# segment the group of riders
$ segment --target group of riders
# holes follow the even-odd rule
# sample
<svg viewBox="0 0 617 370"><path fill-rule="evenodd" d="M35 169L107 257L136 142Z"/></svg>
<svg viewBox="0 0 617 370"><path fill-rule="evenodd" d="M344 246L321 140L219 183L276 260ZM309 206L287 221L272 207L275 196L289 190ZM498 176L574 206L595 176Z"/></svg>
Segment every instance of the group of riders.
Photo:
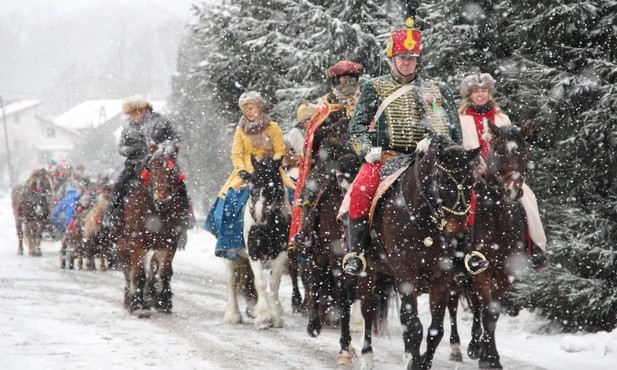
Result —
<svg viewBox="0 0 617 370"><path fill-rule="evenodd" d="M235 130L231 153L233 171L223 186L206 220L206 228L217 236L217 249L242 248L241 226L221 226L221 214L233 204L237 208L247 200L241 195L254 170L250 157L271 157L276 160L284 157L286 166L279 171L292 201L292 219L289 237L289 246L305 252L314 246L313 228L319 217L313 206L319 197L319 184L323 176L321 165L324 154L324 143L336 133L343 131L348 134L357 156L364 160L348 191L339 213L347 228L347 253L342 268L348 274L359 275L366 267L365 252L368 244L369 214L372 202L380 182L380 174L385 163L399 155L414 153L425 138L426 125L439 134L447 135L466 149L481 148L474 173L479 181L486 167L484 163L491 149L491 137L487 121L499 126L512 124L496 102L494 80L490 74L475 71L463 79L459 89L462 105L457 109L453 94L446 84L418 75L417 70L421 47L421 34L410 22L406 28L392 30L387 43L386 54L390 61L390 70L388 74L367 80L360 89L359 79L364 73L364 67L352 61L342 60L329 67L326 73L332 90L313 104L303 103L297 109L298 124L285 136L279 126L264 111L265 100L259 92L247 91L238 99L242 115ZM139 173L149 154L149 143L157 144L178 141L179 137L170 120L153 110L151 104L141 96L135 95L124 100L122 107L128 118L123 127L118 150L126 159L124 168L111 190L107 215L113 228L122 228L125 198L135 182L139 181ZM533 266L540 267L546 264L545 252L546 240L534 193L525 185L521 201L527 220L528 248ZM462 268L462 262L470 247L460 235L454 267L462 274L481 272L491 262L474 255L468 267ZM80 202L74 188L67 188L65 201L59 202L72 210ZM189 226L191 213L186 189L183 182L179 194L186 211L185 224ZM63 221L54 220L60 229L71 217L68 210ZM220 256L233 258L233 254L216 253ZM234 233L229 239L224 233ZM237 218L232 223L242 222Z"/></svg>
<svg viewBox="0 0 617 370"><path fill-rule="evenodd" d="M291 229L289 235L289 246L304 252L315 246L314 228L319 218L314 206L319 199L319 184L324 174L320 164L328 153L324 153L324 142L343 129L349 136L356 154L364 160L341 206L339 214L342 223L346 225L348 253L343 260L343 269L347 274L360 275L368 265L364 255L369 244L368 236L371 205L380 182L380 175L384 164L401 154L413 154L426 138L426 125L439 134L446 135L467 150L480 148L481 154L474 163L476 181L480 181L486 168L485 160L491 149L491 135L487 122L500 126L511 124L509 118L500 108L495 99L496 92L493 76L475 70L463 79L459 89L462 105L458 109L453 94L445 83L425 78L416 72L421 48L421 34L410 19L405 28L392 30L387 43L386 54L390 61L390 70L388 74L367 80L360 89L359 79L365 71L362 65L343 59L326 70L332 91L314 103L303 103L297 109L298 124L288 132L285 140L280 128L264 111L264 98L256 91L245 92L238 100L242 115L235 132L231 156L234 169L222 189L206 220L206 228L217 237L217 248L239 248L220 233L226 228L216 224L216 210L228 209L230 202L238 202L238 198L230 195L242 190L253 171L250 159L252 155L286 159L288 166L297 168L288 173L281 171L284 182L293 193ZM538 268L546 265L545 249L546 240L535 196L526 184L521 201L527 220L527 248L532 266ZM459 234L454 267L458 275L463 277L483 271L490 262L478 254L471 254L468 265L462 262L470 251L469 239ZM241 233L242 228L231 228L236 233Z"/></svg>

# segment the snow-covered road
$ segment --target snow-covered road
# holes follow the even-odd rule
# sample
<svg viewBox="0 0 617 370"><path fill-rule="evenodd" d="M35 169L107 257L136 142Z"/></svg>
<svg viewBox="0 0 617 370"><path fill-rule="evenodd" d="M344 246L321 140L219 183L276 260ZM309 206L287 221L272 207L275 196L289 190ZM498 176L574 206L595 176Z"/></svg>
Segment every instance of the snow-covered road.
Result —
<svg viewBox="0 0 617 370"><path fill-rule="evenodd" d="M214 238L202 230L190 230L187 249L176 254L172 283L174 306L172 315L155 314L149 319L139 319L128 314L122 307L124 281L120 271L97 272L59 269L59 242L43 242L43 257L17 256L12 216L6 194L0 194L0 364L0 369L214 369L220 368L273 369L335 369L338 346L338 329L326 328L318 338L310 338L305 332L306 318L291 313L291 286L288 276L284 276L281 295L284 303L285 328L265 331L256 330L249 318L241 325L224 324L222 320L226 297L223 261L213 255ZM502 316L497 331L497 341L502 363L508 369L612 369L617 360L617 335L610 333L580 335L552 334L539 334L539 329L547 323L525 311L515 318ZM375 369L403 368L401 359L403 347L397 315L393 308L391 312L390 337L374 338ZM448 325L435 359L433 369L477 369L477 363L467 358L461 363L449 362ZM470 314L462 311L460 327L464 350L469 339ZM429 320L427 303L422 297L421 313L426 327ZM360 333L353 333L353 346L360 349ZM352 368L360 368L355 357Z"/></svg>

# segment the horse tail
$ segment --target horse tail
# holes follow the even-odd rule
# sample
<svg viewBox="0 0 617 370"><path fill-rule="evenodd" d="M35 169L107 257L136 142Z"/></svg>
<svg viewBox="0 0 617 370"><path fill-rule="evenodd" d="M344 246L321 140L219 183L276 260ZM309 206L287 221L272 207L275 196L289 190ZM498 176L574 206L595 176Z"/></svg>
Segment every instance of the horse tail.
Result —
<svg viewBox="0 0 617 370"><path fill-rule="evenodd" d="M238 261L236 274L237 278L237 287L242 293L246 300L247 304L250 302L256 302L257 298L257 293L254 281L255 281L253 272L248 261L244 259L240 258Z"/></svg>
<svg viewBox="0 0 617 370"><path fill-rule="evenodd" d="M396 292L393 277L377 272L375 287L374 307L373 326L372 331L377 336L382 336L387 334L389 306L390 300L395 297Z"/></svg>

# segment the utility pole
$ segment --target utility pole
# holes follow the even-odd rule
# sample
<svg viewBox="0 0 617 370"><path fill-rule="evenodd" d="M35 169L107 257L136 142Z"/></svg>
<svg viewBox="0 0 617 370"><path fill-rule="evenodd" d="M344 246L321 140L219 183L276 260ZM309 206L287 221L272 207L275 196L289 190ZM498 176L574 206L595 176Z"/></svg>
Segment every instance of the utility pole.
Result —
<svg viewBox="0 0 617 370"><path fill-rule="evenodd" d="M13 171L11 163L11 151L10 153L8 134L6 123L6 108L2 96L0 96L0 106L2 111L3 125L5 141L5 145L7 153L7 162L9 178L10 187L12 188L14 184L13 177Z"/></svg>

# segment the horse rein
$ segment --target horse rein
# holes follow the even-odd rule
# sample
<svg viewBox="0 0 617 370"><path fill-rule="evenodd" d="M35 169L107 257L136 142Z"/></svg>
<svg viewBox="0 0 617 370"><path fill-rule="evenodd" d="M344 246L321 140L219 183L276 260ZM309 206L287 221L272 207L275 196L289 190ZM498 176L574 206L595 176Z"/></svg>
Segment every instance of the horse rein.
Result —
<svg viewBox="0 0 617 370"><path fill-rule="evenodd" d="M463 192L464 186L463 184L455 179L453 175L456 171L449 169L438 163L434 166L438 169L447 174L456 185L457 193L457 198L454 205L451 207L444 205L439 205L436 210L431 204L429 200L422 190L418 172L419 160L419 153L416 151L416 162L414 168L414 173L417 187L420 194L425 201L425 203L428 207L431 214L431 218L439 230L443 230L447 222L445 219L445 213L449 213L458 216L463 216L468 214L471 209L471 204L466 200ZM459 212L455 209L460 202L465 208ZM404 204L408 204L406 200Z"/></svg>

